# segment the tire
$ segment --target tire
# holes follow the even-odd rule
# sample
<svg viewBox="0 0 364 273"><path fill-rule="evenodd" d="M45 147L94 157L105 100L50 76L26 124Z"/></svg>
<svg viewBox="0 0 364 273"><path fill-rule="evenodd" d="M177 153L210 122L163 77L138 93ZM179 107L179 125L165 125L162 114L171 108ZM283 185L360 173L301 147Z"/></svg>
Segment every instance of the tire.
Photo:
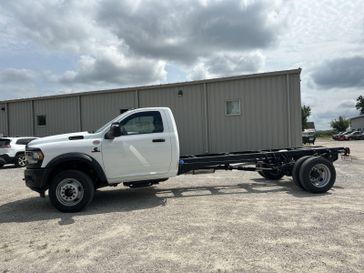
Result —
<svg viewBox="0 0 364 273"><path fill-rule="evenodd" d="M304 188L300 180L299 176L299 172L301 167L305 160L308 160L306 159L311 158L311 156L304 156L300 158L299 158L295 163L292 170L292 179L295 185L302 189L304 189Z"/></svg>
<svg viewBox="0 0 364 273"><path fill-rule="evenodd" d="M285 174L279 171L263 170L262 171L258 171L259 174L263 177L270 180L277 180L281 179L284 175Z"/></svg>
<svg viewBox="0 0 364 273"><path fill-rule="evenodd" d="M26 156L25 158L25 153L20 153L16 155L15 159L15 163L16 167L25 167L27 165Z"/></svg>
<svg viewBox="0 0 364 273"><path fill-rule="evenodd" d="M304 161L299 171L299 177L303 187L307 191L313 193L324 193L331 189L335 182L336 178L336 173L335 168L332 163L328 160L322 157L312 157Z"/></svg>
<svg viewBox="0 0 364 273"><path fill-rule="evenodd" d="M89 176L84 173L80 171L74 170L68 170L60 173L53 178L50 185L49 192L49 197L52 204L55 208L62 212L76 212L80 211L84 208L93 200L95 189L93 182Z"/></svg>

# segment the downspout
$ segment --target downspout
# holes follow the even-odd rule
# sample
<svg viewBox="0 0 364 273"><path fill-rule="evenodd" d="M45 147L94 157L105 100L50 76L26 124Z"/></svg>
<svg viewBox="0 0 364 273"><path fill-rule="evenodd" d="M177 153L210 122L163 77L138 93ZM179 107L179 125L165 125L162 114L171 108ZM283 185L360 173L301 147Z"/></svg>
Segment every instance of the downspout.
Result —
<svg viewBox="0 0 364 273"><path fill-rule="evenodd" d="M31 100L31 116L32 120L31 124L32 136L35 136L35 120L34 105L34 100Z"/></svg>
<svg viewBox="0 0 364 273"><path fill-rule="evenodd" d="M207 154L209 151L209 125L208 108L208 97L207 88L207 84L205 81L203 87L204 101L204 105L205 125L205 133L204 131L205 139L205 145L204 149Z"/></svg>
<svg viewBox="0 0 364 273"><path fill-rule="evenodd" d="M9 113L9 103L6 103L6 122L7 132L7 136L10 136L10 128Z"/></svg>
<svg viewBox="0 0 364 273"><path fill-rule="evenodd" d="M81 106L82 108L81 103L81 96L78 96L77 99L78 104L79 124L79 131L82 132L82 111Z"/></svg>
<svg viewBox="0 0 364 273"><path fill-rule="evenodd" d="M135 90L135 103L134 104L136 108L139 108L140 106L139 95L139 91L137 90Z"/></svg>

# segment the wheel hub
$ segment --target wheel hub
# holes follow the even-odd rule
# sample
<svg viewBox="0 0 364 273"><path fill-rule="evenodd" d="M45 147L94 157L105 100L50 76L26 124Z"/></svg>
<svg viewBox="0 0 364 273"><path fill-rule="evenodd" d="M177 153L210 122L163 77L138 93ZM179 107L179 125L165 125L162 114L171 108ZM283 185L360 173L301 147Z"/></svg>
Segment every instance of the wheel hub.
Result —
<svg viewBox="0 0 364 273"><path fill-rule="evenodd" d="M18 158L18 162L19 166L24 167L26 164L26 160L25 156L21 156Z"/></svg>
<svg viewBox="0 0 364 273"><path fill-rule="evenodd" d="M318 164L312 167L310 174L310 179L311 183L317 187L319 187L321 188L326 186L329 182L331 178L331 174L329 169L326 165L322 164Z"/></svg>
<svg viewBox="0 0 364 273"><path fill-rule="evenodd" d="M77 180L73 178L69 178L71 179L65 179L60 182L57 187L56 192L57 200L64 205L69 206L73 206L80 202L81 201L84 194L84 192L82 184Z"/></svg>

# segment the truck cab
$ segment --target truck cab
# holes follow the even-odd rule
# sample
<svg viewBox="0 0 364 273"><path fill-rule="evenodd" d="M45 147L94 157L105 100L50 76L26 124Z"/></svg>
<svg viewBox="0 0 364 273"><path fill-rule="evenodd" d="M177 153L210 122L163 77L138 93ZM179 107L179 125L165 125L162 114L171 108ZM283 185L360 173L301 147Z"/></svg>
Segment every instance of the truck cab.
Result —
<svg viewBox="0 0 364 273"><path fill-rule="evenodd" d="M41 138L33 141L28 145L26 153L28 164L25 174L26 185L33 190L42 194L49 189L49 196L52 203L57 209L67 212L79 211L92 200L95 188L122 183L129 186L148 183L153 184L176 175L178 171L179 153L179 144L177 128L171 109L164 107L151 107L131 110L122 114L106 124L94 133L83 132L59 135Z"/></svg>

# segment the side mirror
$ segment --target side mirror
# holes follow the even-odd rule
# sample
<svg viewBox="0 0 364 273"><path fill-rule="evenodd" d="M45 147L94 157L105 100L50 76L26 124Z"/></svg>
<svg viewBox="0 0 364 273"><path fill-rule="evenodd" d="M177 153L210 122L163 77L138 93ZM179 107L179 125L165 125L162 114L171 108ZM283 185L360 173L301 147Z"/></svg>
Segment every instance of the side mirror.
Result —
<svg viewBox="0 0 364 273"><path fill-rule="evenodd" d="M113 138L118 137L122 135L121 126L120 128L120 123L116 122L111 124L109 132L106 134L105 138L110 139L115 139Z"/></svg>

